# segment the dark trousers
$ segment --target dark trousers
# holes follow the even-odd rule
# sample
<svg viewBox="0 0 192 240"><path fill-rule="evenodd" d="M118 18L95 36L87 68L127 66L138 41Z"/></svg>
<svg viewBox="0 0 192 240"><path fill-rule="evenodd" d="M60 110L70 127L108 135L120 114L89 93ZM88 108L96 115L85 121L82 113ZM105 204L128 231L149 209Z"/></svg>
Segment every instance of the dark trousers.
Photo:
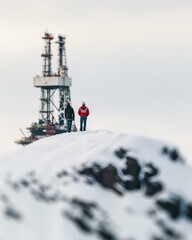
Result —
<svg viewBox="0 0 192 240"><path fill-rule="evenodd" d="M80 131L86 131L86 129L87 117L80 117Z"/></svg>
<svg viewBox="0 0 192 240"><path fill-rule="evenodd" d="M71 119L67 119L67 132L71 132L72 122L72 120Z"/></svg>

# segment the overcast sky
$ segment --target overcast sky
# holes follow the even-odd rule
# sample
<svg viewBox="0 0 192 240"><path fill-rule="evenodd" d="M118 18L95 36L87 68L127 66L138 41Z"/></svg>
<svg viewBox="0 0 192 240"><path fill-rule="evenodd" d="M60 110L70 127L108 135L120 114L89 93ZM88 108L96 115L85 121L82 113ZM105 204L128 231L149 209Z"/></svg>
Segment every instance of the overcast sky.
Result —
<svg viewBox="0 0 192 240"><path fill-rule="evenodd" d="M66 43L69 74L73 80L73 85L71 89L73 108L77 110L82 101L86 102L91 112L88 122L89 130L106 129L117 132L124 132L138 135L142 135L174 143L179 146L184 155L192 159L192 80L192 33L191 29L192 23L192 2L185 0L135 0L60 0L6 1L0 0L1 5L0 14L0 27L1 31L0 46L0 69L1 73L0 102L1 119L0 152L10 151L18 147L13 141L21 137L20 128L24 129L33 122L38 120L40 90L33 87L32 79L36 74L41 74L42 60L40 56L43 51L44 44L41 38L46 30L52 33L56 38L58 34L65 34L67 38ZM56 46L53 46L53 59L56 67ZM79 126L79 120L77 116L75 121Z"/></svg>

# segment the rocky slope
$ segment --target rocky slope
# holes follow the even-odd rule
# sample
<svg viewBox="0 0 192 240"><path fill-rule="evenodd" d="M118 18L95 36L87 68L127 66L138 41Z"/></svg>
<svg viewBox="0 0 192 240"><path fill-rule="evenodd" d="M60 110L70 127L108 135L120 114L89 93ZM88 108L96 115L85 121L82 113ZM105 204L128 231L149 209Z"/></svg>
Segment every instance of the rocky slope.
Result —
<svg viewBox="0 0 192 240"><path fill-rule="evenodd" d="M94 131L92 132L63 134L40 140L14 153L0 157L0 240L10 240L15 239L24 240L59 240L63 239L72 240L151 240L191 240L192 214L192 190L190 184L192 180L192 168L183 158L175 146L163 142L142 137L131 136L126 134L118 134L107 131Z"/></svg>

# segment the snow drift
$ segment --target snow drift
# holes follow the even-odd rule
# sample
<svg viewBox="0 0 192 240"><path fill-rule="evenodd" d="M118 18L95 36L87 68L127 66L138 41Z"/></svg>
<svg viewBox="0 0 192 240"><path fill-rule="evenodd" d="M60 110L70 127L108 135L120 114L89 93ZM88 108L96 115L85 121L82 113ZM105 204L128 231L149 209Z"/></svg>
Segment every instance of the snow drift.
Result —
<svg viewBox="0 0 192 240"><path fill-rule="evenodd" d="M25 240L101 240L178 240L191 240L192 212L192 189L190 185L192 181L192 167L186 163L176 147L170 144L146 138L114 133L107 131L91 131L58 135L40 140L14 153L6 155L0 157L0 240L10 240L14 239Z"/></svg>

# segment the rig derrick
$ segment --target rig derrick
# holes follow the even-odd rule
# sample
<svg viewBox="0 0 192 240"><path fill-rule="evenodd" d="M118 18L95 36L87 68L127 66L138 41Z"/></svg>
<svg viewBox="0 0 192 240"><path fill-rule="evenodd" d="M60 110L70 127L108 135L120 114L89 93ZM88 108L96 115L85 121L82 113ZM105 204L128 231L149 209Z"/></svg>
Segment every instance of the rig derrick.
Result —
<svg viewBox="0 0 192 240"><path fill-rule="evenodd" d="M24 137L14 142L18 144L26 145L31 143L41 138L67 132L65 122L64 111L67 101L71 102L70 88L72 84L72 79L68 75L68 70L66 58L65 43L65 36L59 35L58 40L54 43L58 44L58 68L56 72L52 73L52 54L51 49L52 41L55 37L51 34L46 32L42 38L44 41L44 51L41 57L43 58L42 75L38 75L33 78L33 83L34 87L39 88L41 93L40 99L40 103L39 118L38 122L34 122L27 128L30 133L30 136L26 136L21 129L20 129ZM75 125L72 131L76 131Z"/></svg>

